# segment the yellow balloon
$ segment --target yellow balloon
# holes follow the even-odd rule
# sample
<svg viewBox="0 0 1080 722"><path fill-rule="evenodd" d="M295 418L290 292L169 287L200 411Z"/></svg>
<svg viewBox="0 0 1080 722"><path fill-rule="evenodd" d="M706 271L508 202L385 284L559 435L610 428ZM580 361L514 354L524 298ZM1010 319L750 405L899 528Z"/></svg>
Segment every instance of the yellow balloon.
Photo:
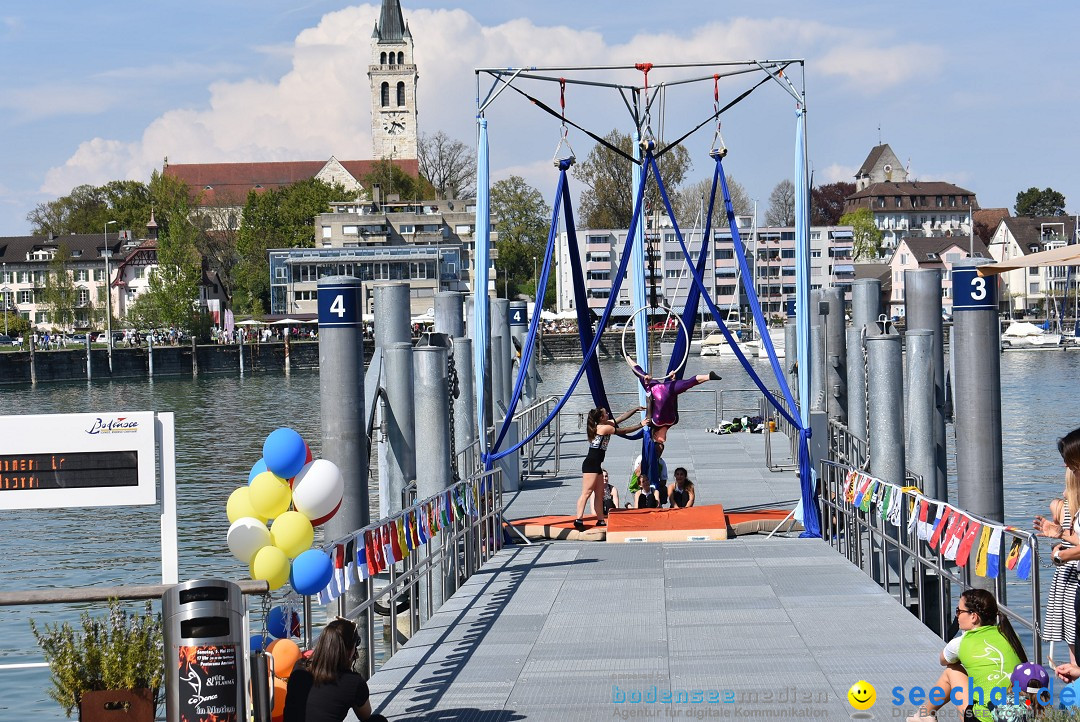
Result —
<svg viewBox="0 0 1080 722"><path fill-rule="evenodd" d="M286 511L276 518L270 529L271 543L284 552L289 559L293 559L311 547L314 537L314 532L311 522L302 513L295 511Z"/></svg>
<svg viewBox="0 0 1080 722"><path fill-rule="evenodd" d="M267 581L271 590L279 589L289 580L290 563L284 552L273 546L266 546L259 550L252 559L250 566L250 576L255 580L263 580Z"/></svg>
<svg viewBox="0 0 1080 722"><path fill-rule="evenodd" d="M254 510L261 516L265 518L275 518L288 510L291 502L291 491L288 482L270 472L263 472L256 476L252 481L249 487L249 497Z"/></svg>
<svg viewBox="0 0 1080 722"><path fill-rule="evenodd" d="M238 519L248 517L256 518L265 523L268 519L257 513L251 502L250 495L250 490L248 486L243 486L236 489L230 496L227 503L227 515L230 523L235 523Z"/></svg>

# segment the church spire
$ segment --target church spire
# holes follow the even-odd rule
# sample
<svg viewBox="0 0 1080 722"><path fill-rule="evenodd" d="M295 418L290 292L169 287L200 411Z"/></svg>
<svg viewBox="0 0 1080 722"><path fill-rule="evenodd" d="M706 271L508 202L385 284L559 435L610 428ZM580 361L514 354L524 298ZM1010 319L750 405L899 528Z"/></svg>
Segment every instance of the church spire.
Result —
<svg viewBox="0 0 1080 722"><path fill-rule="evenodd" d="M383 0L381 10L379 23L377 29L379 42L396 43L402 42L406 29L399 0Z"/></svg>

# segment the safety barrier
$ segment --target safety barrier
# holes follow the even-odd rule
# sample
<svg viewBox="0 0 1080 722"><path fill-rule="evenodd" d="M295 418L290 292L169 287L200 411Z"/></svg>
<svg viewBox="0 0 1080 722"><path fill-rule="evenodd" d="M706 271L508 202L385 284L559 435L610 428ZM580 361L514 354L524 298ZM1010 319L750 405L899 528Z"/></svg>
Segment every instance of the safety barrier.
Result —
<svg viewBox="0 0 1080 722"><path fill-rule="evenodd" d="M1042 660L1038 541L1035 535L924 497L916 486L899 487L867 475L852 465L825 460L821 461L819 485L823 539L870 576L887 592L898 587L899 601L907 607L919 607L920 618L945 639L949 639L953 593L973 587L992 588L1002 612L1017 626L1027 630L1032 637L1033 659ZM1031 603L1030 618L1007 604L1006 573L1012 571Z"/></svg>
<svg viewBox="0 0 1080 722"><path fill-rule="evenodd" d="M867 468L869 449L867 442L854 436L846 425L834 419L830 419L828 428L829 434L828 442L829 460L861 469Z"/></svg>
<svg viewBox="0 0 1080 722"><path fill-rule="evenodd" d="M527 476L558 475L561 469L561 415L557 414L551 423L544 427L539 434L524 445L521 450L522 470ZM550 396L537 402L516 414L514 419L519 425L519 437L526 437L536 430L547 417L560 399L555 396ZM553 448L550 457L554 465L552 469L544 469L543 459L537 454L537 447L543 443L553 443Z"/></svg>
<svg viewBox="0 0 1080 722"><path fill-rule="evenodd" d="M771 471L788 471L797 470L799 465L798 434L797 428L787 420L787 418L778 412L775 406L763 397L762 402L765 413L765 459L767 467ZM773 455L772 436L776 433L782 434L786 440L788 457L787 461L777 462ZM771 391L773 398L786 410L790 412L787 406L787 402L779 391Z"/></svg>

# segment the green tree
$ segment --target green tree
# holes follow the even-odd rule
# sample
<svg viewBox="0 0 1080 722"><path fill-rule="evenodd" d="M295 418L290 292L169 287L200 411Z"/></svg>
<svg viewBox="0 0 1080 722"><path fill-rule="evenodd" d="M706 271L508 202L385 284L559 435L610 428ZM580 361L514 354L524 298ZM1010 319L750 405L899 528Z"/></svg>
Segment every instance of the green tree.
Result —
<svg viewBox="0 0 1080 722"><path fill-rule="evenodd" d="M512 176L507 179L494 183L491 188L491 214L493 221L493 230L498 233L496 266L503 277L509 298L515 298L524 292L536 298L534 278L534 257L538 268L543 261L549 230L549 218L551 210L538 190L528 185L521 176Z"/></svg>
<svg viewBox="0 0 1080 722"><path fill-rule="evenodd" d="M372 189L377 183L381 190L383 203L391 195L396 195L404 201L414 201L435 199L437 194L432 184L422 177L418 178L408 174L398 165L389 160L384 159L375 161L371 172L359 179L364 188Z"/></svg>
<svg viewBox="0 0 1080 722"><path fill-rule="evenodd" d="M853 230L853 254L855 259L874 259L879 257L883 235L874 222L873 214L869 209L864 207L842 216L839 220L839 225L852 226Z"/></svg>
<svg viewBox="0 0 1080 722"><path fill-rule="evenodd" d="M1065 196L1049 187L1040 190L1036 187L1031 187L1024 191L1018 192L1014 209L1018 216L1059 216L1065 214Z"/></svg>
<svg viewBox="0 0 1080 722"><path fill-rule="evenodd" d="M332 186L313 178L282 188L260 194L253 191L248 196L237 236L237 261L234 274L235 289L234 306L241 311L256 314L265 313L269 307L270 289L268 250L276 248L315 248L315 218L319 213L327 212L332 201L345 200L349 195L341 185Z"/></svg>
<svg viewBox="0 0 1080 722"><path fill-rule="evenodd" d="M632 163L602 145L596 144L584 160L575 165L572 171L573 177L584 183L586 188L581 194L578 223L586 228L628 228L632 217L635 189L632 182ZM668 193L674 202L680 187L692 167L689 153L684 146L677 146L658 161L661 176ZM606 135L605 140L629 155L633 155L631 135L619 132L616 128ZM650 178L645 194L646 208L661 211L663 206L655 180Z"/></svg>
<svg viewBox="0 0 1080 722"><path fill-rule="evenodd" d="M785 179L778 183L770 194L769 203L765 218L766 225L776 227L784 227L793 226L795 221L795 188L792 181Z"/></svg>
<svg viewBox="0 0 1080 722"><path fill-rule="evenodd" d="M50 262L43 293L48 321L52 324L63 329L69 329L74 326L76 309L78 302L78 290L74 283L70 266L71 253L66 244L61 244Z"/></svg>
<svg viewBox="0 0 1080 722"><path fill-rule="evenodd" d="M75 187L69 195L39 204L26 215L33 235L46 235L50 233L59 236L75 233L101 233L107 221L116 220L119 228L133 230L138 234L148 221L152 202L147 185L137 181L111 181L102 186L82 185Z"/></svg>

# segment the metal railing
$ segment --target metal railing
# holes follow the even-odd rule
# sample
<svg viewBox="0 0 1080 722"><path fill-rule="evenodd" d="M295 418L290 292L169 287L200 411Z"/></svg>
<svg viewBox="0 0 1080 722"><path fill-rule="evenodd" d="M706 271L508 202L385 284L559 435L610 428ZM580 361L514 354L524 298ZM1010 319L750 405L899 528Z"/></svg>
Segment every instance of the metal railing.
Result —
<svg viewBox="0 0 1080 722"><path fill-rule="evenodd" d="M466 500L466 511L400 562L390 565L386 572L360 581L362 602L348 609L348 593L337 597L337 614L355 621L366 641L366 662L369 673L376 671L377 634L389 632L388 657L396 653L401 643L398 633L398 616L407 613L409 638L437 611L437 599L447 599L503 546L501 471L495 469L462 480L436 496L451 492ZM418 514L438 497L431 497L325 545L328 549L353 539L363 540L367 532L374 532L411 513ZM385 620L376 625L376 615Z"/></svg>
<svg viewBox="0 0 1080 722"><path fill-rule="evenodd" d="M765 459L767 467L772 472L798 470L799 462L798 430L790 421L777 411L776 407L763 398L763 406L765 410ZM784 434L788 448L788 460L779 462L775 461L773 456L772 437L774 433ZM787 402L779 391L770 392L777 403L788 412L792 413L788 407Z"/></svg>
<svg viewBox="0 0 1080 722"><path fill-rule="evenodd" d="M552 422L543 428L537 436L525 444L521 449L522 470L527 476L558 475L561 469L561 414L556 414ZM519 425L519 437L524 437L536 430L552 411L559 399L555 396L550 396L537 402L516 414L514 419ZM551 456L555 466L551 469L543 469L542 459L538 458L537 447L548 442L553 444Z"/></svg>
<svg viewBox="0 0 1080 722"><path fill-rule="evenodd" d="M866 468L868 459L869 448L867 442L854 436L846 425L834 419L830 419L828 425L829 438L828 442L829 460L861 469Z"/></svg>
<svg viewBox="0 0 1080 722"><path fill-rule="evenodd" d="M851 465L823 460L820 467L820 495L821 521L824 540L873 578L886 591L898 590L899 601L908 608L918 607L920 619L947 640L952 618L951 600L954 586L960 591L991 584L1000 609L1012 622L1030 632L1034 651L1033 659L1042 659L1038 542L1036 535L960 510L963 515L985 528L994 527L1003 529L998 550L999 570L997 578L981 578L985 583L973 584L976 548L964 566L945 558L941 543L936 550L918 536L918 528L909 529L916 501L925 498L911 487L902 488L887 484L892 494L903 494L898 513L891 521L883 517L878 506L872 503L869 511L864 511L846 499L844 489L848 474L855 471L864 479L871 478ZM1029 588L1030 619L1006 603L1006 559L1017 542L1022 553L1025 544L1030 547L1030 578L1017 582Z"/></svg>

